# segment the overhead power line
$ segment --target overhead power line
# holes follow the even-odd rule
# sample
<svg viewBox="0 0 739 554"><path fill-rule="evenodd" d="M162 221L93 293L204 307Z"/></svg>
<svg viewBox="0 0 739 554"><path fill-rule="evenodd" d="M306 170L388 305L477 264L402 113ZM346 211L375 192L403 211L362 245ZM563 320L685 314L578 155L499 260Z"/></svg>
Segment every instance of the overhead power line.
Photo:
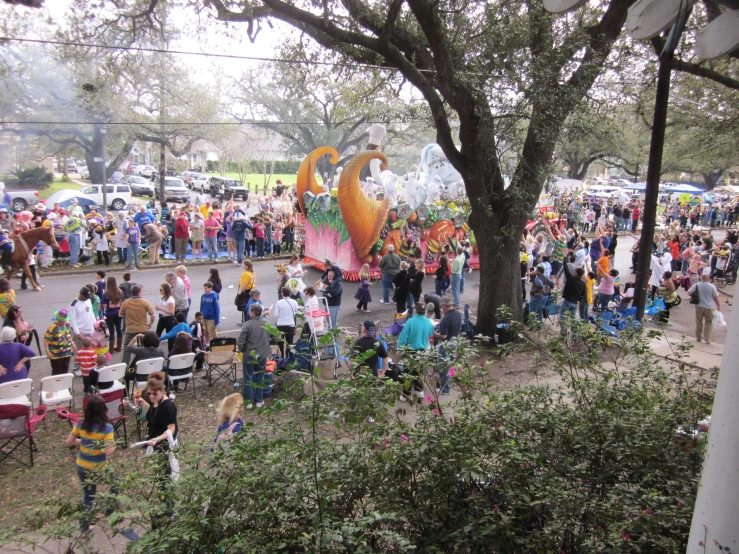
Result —
<svg viewBox="0 0 739 554"><path fill-rule="evenodd" d="M320 126L327 126L327 123L317 122L264 121L211 122L118 122L96 121L4 121L0 120L0 125L101 125L105 126L114 125L134 125L138 126L147 125L157 126L164 125L174 125L178 126L197 125L251 125L256 126L281 125ZM364 123L370 125L376 123L385 125L393 123L406 123L410 121L430 121L430 118L402 118L404 119L379 121L368 121ZM332 127L339 127L353 124L353 122L347 122L343 123L332 123Z"/></svg>
<svg viewBox="0 0 739 554"><path fill-rule="evenodd" d="M355 63L297 60L286 58L275 58L229 54L202 52L128 46L120 46L101 44L94 44L71 41L66 41L0 36L0 41L55 45L88 48L98 48L111 50L132 51L181 55L234 59L279 63L310 65L321 65L326 66L377 69L393 71L399 71L397 68L379 65ZM422 72L433 72L432 70L418 69Z"/></svg>

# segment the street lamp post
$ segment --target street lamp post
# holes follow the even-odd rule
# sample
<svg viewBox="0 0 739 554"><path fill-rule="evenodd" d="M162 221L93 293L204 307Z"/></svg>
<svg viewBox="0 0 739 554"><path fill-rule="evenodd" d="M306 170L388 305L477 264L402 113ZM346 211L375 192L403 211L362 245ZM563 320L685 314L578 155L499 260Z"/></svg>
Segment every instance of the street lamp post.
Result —
<svg viewBox="0 0 739 554"><path fill-rule="evenodd" d="M633 304L637 307L636 319L641 321L644 315L651 262L653 237L655 232L660 179L668 110L670 89L671 64L675 50L691 12L691 7L681 12L677 22L673 25L659 60L657 84L646 184L646 189L642 223L641 240L638 255Z"/></svg>
<svg viewBox="0 0 739 554"><path fill-rule="evenodd" d="M108 130L102 125L97 125L95 128L95 132L97 140L97 150L93 158L93 162L101 164L102 170L102 184L101 182L103 201L103 205L101 213L105 216L108 208L106 187L107 189L107 180L105 160L105 136Z"/></svg>

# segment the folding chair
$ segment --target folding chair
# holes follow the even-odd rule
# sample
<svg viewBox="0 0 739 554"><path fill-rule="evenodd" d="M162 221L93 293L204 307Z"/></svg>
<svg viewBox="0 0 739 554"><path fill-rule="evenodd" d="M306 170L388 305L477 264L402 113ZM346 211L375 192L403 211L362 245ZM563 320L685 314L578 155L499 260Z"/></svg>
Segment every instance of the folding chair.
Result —
<svg viewBox="0 0 739 554"><path fill-rule="evenodd" d="M598 328L614 338L618 335L618 329L611 324L615 315L611 312L604 312L599 314L597 318Z"/></svg>
<svg viewBox="0 0 739 554"><path fill-rule="evenodd" d="M409 317L408 312L401 314L396 314L393 324L389 327L384 329L385 332L393 336L399 336L403 328Z"/></svg>
<svg viewBox="0 0 739 554"><path fill-rule="evenodd" d="M125 390L125 385L120 381L125 377L126 367L126 363L121 363L107 366L99 370L97 390L102 394L119 390ZM113 383L109 388L100 388L102 383Z"/></svg>
<svg viewBox="0 0 739 554"><path fill-rule="evenodd" d="M49 407L57 406L66 404L68 408L74 409L74 398L71 390L72 390L74 375L68 373L59 375L46 377L41 380L41 389L39 395L40 398L39 405L45 405Z"/></svg>
<svg viewBox="0 0 739 554"><path fill-rule="evenodd" d="M188 379L183 390L185 392L190 382L193 384L193 393L195 400L197 397L196 386L192 368L195 360L195 353L187 353L172 356L169 358L168 367L168 380L171 382L176 382L184 379ZM172 375L171 372L174 371L187 370L187 373L183 374Z"/></svg>
<svg viewBox="0 0 739 554"><path fill-rule="evenodd" d="M29 378L20 380L12 381L0 384L0 405L17 404L32 407L32 403L29 397L32 391L32 386L33 380Z"/></svg>
<svg viewBox="0 0 739 554"><path fill-rule="evenodd" d="M33 467L33 453L37 450L34 439L35 428L37 423L45 418L47 411L47 406L38 406L32 416L31 407L24 404L1 404L0 409L0 464L6 459L11 458L28 467ZM23 461L20 456L15 453L17 449L25 446L27 443L29 450L30 464Z"/></svg>
<svg viewBox="0 0 739 554"><path fill-rule="evenodd" d="M135 377L132 382L134 385L134 389L143 388L147 385L148 376L153 373L158 371L162 371L164 362L164 358L160 357L138 361L135 363L136 369ZM139 381L139 376L144 376L144 381ZM133 390L129 396L133 397Z"/></svg>
<svg viewBox="0 0 739 554"><path fill-rule="evenodd" d="M545 309L547 313L547 318L553 325L555 322L555 318L559 319L560 304L553 303L545 306L544 310Z"/></svg>
<svg viewBox="0 0 739 554"><path fill-rule="evenodd" d="M119 431L122 426L123 434L124 447L127 446L127 440L126 417L124 413L125 401L125 386L113 391L104 391L98 393L106 403L108 420L113 426L116 437L119 435ZM83 413L78 413L70 412L63 408L57 408L56 411L59 417L68 421L71 427L84 418ZM83 400L83 412L87 405L91 396L86 396Z"/></svg>
<svg viewBox="0 0 739 554"><path fill-rule="evenodd" d="M211 339L209 347L205 354L205 358L206 366L205 370L209 386L221 379L225 377L233 383L237 380L237 367L240 362L237 356L237 340L234 338L215 338ZM218 376L213 380L214 373Z"/></svg>

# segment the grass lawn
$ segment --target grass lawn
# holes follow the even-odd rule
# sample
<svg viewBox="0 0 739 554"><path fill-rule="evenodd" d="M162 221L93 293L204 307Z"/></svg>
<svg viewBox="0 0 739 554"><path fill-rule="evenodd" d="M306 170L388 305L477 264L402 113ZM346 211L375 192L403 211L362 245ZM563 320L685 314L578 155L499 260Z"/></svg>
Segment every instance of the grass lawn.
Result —
<svg viewBox="0 0 739 554"><path fill-rule="evenodd" d="M273 174L269 181L268 190L274 189L277 180L281 180L284 186L292 186L296 181L296 174ZM252 192L257 185L261 192L262 191L266 177L262 174L249 174L244 182L245 185L250 184ZM223 176L236 179L240 179L239 174L235 172L226 172ZM210 172L205 175L212 176L218 176L221 174L217 172Z"/></svg>
<svg viewBox="0 0 739 554"><path fill-rule="evenodd" d="M71 181L67 182L63 182L59 179L55 178L55 180L48 188L43 190L39 190L39 200L45 200L54 193L58 191L67 189L78 190L80 189L80 185Z"/></svg>

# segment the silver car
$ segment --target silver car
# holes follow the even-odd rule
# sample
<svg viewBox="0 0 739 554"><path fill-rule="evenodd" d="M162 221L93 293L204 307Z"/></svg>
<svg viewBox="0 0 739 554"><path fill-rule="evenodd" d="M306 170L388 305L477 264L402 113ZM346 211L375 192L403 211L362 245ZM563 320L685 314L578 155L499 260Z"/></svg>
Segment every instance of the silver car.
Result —
<svg viewBox="0 0 739 554"><path fill-rule="evenodd" d="M191 197L192 193L189 189L187 189L184 183L180 178L167 176L165 179L165 199L169 201L186 202Z"/></svg>

